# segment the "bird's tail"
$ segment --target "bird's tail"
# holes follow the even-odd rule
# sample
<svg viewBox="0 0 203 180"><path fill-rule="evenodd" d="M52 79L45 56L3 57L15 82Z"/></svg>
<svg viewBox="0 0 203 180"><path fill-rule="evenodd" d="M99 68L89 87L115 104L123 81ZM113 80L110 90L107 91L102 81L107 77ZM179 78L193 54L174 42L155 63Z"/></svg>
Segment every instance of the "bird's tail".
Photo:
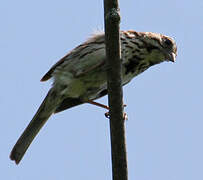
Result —
<svg viewBox="0 0 203 180"><path fill-rule="evenodd" d="M56 108L61 101L60 97L59 97L57 92L52 88L48 93L46 97L40 106L38 110L35 115L18 140L12 150L10 155L10 159L13 160L18 164L23 157L25 153L29 146L32 142L35 137L46 122L48 119L54 112Z"/></svg>

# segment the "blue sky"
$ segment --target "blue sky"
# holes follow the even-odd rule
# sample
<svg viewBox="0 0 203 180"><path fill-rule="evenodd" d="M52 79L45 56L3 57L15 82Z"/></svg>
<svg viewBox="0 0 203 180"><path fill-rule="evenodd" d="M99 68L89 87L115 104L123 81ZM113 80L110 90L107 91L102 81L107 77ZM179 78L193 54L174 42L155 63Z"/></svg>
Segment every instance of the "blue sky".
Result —
<svg viewBox="0 0 203 180"><path fill-rule="evenodd" d="M66 1L62 0L56 1L40 0L30 1L21 0L15 1L8 0L0 2L0 20L1 24L0 33L0 78L1 82L0 99L1 124L0 129L0 179L19 180L28 179L32 180L41 179L59 180L72 179L95 179L99 180L111 179L111 162L110 149L109 122L104 116L105 110L89 105L82 105L52 116L30 147L20 164L16 166L9 158L9 154L17 139L32 118L51 85L51 81L47 83L40 83L40 79L52 65L73 48L87 39L90 34L96 30L103 29L103 1L94 0L84 1ZM203 73L202 69L203 65L202 55L203 47L202 43L203 23L203 1L199 0L189 1L180 0L160 1L132 0L126 1L122 0L120 4L121 14L121 30L133 29L137 31L149 31L162 33L175 38L178 48L177 63L163 63L151 68L136 78L124 87L124 101L127 105L126 109L129 119L126 123L126 131L129 175L129 179L150 180L180 180L203 179L202 169L203 165L203 145L202 141L203 135L203 114L202 110L203 104L203 85L202 81ZM107 99L103 98L98 101L107 104Z"/></svg>

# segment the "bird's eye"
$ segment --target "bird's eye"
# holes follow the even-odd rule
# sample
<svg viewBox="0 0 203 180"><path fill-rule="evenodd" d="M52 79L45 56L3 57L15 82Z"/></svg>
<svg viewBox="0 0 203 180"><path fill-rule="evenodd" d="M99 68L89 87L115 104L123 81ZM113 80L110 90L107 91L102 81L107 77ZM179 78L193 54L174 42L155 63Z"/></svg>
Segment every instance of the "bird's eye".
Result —
<svg viewBox="0 0 203 180"><path fill-rule="evenodd" d="M166 46L172 46L173 43L172 42L170 39L165 39L164 42Z"/></svg>

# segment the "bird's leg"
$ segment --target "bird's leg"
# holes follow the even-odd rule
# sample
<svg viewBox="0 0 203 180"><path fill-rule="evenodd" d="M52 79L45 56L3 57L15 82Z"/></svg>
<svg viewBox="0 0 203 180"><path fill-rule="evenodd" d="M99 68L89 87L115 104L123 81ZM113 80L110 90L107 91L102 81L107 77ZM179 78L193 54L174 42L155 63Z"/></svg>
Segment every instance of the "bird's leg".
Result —
<svg viewBox="0 0 203 180"><path fill-rule="evenodd" d="M109 107L103 104L90 100L88 100L87 103L98 106L99 107L101 107L105 109L109 110ZM128 118L126 113L124 111L123 116L124 120L127 120ZM105 115L105 117L109 118L110 117L109 112L106 112ZM123 107L126 107L128 105L124 104L123 103Z"/></svg>
<svg viewBox="0 0 203 180"><path fill-rule="evenodd" d="M88 100L87 103L98 106L99 107L101 107L105 109L109 110L109 107L100 103L90 100Z"/></svg>

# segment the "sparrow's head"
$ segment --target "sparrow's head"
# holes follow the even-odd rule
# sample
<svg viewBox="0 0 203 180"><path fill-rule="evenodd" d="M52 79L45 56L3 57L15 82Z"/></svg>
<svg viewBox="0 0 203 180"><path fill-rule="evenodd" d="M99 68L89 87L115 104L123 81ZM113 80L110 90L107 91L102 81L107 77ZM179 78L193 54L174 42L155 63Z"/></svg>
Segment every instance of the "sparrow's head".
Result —
<svg viewBox="0 0 203 180"><path fill-rule="evenodd" d="M168 61L175 62L177 54L177 47L175 42L172 38L161 34L148 32L144 32L146 33L140 33L141 38L146 46L148 46L148 49L152 51L153 52L154 50L154 54L160 54L161 62L164 61Z"/></svg>

